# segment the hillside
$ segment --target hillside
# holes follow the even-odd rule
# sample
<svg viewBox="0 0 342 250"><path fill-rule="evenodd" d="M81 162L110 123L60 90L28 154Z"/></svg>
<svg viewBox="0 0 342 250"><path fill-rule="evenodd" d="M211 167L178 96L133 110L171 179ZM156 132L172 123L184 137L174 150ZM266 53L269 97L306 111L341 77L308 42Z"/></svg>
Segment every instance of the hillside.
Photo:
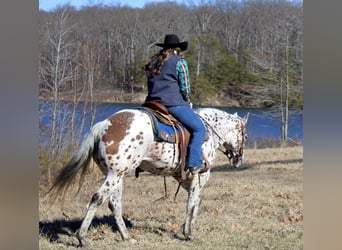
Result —
<svg viewBox="0 0 342 250"><path fill-rule="evenodd" d="M303 94L303 6L301 2L293 1L201 1L198 5L191 1L181 4L173 2L148 4L140 9L120 5L106 6L93 4L77 10L67 5L50 12L39 11L39 89L41 98L50 97L57 99L68 99L67 92L78 100L97 101L121 101L131 100L141 102L141 93L146 93L144 65L149 58L159 51L160 47L154 45L161 42L166 34L177 34L180 40L189 42L188 49L183 53L190 70L192 101L197 105L248 107L270 107L283 104L289 99L289 108L302 108ZM138 94L128 95L133 92Z"/></svg>

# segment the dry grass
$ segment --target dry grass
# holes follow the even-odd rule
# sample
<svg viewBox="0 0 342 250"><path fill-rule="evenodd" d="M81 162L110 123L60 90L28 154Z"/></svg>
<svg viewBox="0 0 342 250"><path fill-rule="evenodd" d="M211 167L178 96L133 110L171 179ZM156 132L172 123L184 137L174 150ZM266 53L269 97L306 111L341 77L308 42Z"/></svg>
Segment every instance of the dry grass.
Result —
<svg viewBox="0 0 342 250"><path fill-rule="evenodd" d="M198 220L193 232L197 239L192 242L183 241L180 229L185 217L186 194L184 190L180 190L175 203L173 197L178 184L171 178L167 178L167 184L169 196L166 200L156 200L164 195L163 177L142 173L138 179L131 174L125 178L123 199L125 220L131 234L139 242L135 244L122 241L114 221L105 203L99 210L90 228L87 237L91 249L303 249L303 147L290 147L286 148L258 149L246 149L247 163L242 169L234 169L225 164L224 156L219 155L209 181L202 194L202 201ZM40 249L75 249L78 243L74 235L81 222L82 217L85 213L86 206L93 192L99 187L102 177L99 171L95 170L89 175L84 187L75 198L71 192L64 205L58 202L51 206L48 198L41 195L39 207L40 222L39 226L40 232L39 239ZM41 193L46 189L43 175L41 180Z"/></svg>

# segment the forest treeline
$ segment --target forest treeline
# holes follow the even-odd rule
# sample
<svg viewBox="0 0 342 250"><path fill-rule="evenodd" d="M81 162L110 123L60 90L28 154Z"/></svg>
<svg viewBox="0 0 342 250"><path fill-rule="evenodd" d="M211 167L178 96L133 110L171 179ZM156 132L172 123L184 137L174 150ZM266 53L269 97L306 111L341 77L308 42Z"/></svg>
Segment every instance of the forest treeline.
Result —
<svg viewBox="0 0 342 250"><path fill-rule="evenodd" d="M287 105L287 107L301 108L303 99L303 5L301 1L267 0L254 0L238 1L234 0L198 1L189 0L183 4L174 2L150 3L141 8L133 8L118 4L110 6L99 5L89 6L78 9L67 5L59 7L51 12L39 11L39 83L40 97L56 101L67 98L76 102L85 100L91 103L118 95L146 93L146 81L142 66L159 48L153 44L163 41L165 34L176 33L182 41L187 40L190 48L184 53L189 65L193 101L196 105L207 104L216 104L216 100L225 100L229 105L234 102L236 106L253 107L266 107Z"/></svg>

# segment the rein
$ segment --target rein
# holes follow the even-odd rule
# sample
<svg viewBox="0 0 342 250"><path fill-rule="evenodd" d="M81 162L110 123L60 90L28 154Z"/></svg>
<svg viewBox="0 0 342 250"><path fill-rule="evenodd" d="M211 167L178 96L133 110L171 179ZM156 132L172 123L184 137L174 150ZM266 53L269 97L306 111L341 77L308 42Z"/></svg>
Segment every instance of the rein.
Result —
<svg viewBox="0 0 342 250"><path fill-rule="evenodd" d="M223 154L227 156L230 161L233 156L232 151L228 144L222 137L215 129L216 128L212 127L203 117L203 120L206 124L214 133L219 139L219 140L223 142L222 146L223 145L225 149L225 151L224 151L219 148L218 150L222 152Z"/></svg>
<svg viewBox="0 0 342 250"><path fill-rule="evenodd" d="M225 150L226 151L224 151L219 148L218 150L224 154L224 156L225 154L230 161L235 155L235 154L232 149L232 148L222 137L209 123L209 122L202 118L203 120L206 124L214 133L219 139L219 140L223 142L222 145L224 146ZM243 152L242 146L239 150L239 154L240 156L244 153ZM242 141L242 145L244 145L244 137L243 135ZM243 125L241 120L240 119L241 126Z"/></svg>
<svg viewBox="0 0 342 250"><path fill-rule="evenodd" d="M226 143L226 142L212 126L203 118L202 117L203 120L206 124L214 133L219 139L220 140L224 143L222 144Z"/></svg>

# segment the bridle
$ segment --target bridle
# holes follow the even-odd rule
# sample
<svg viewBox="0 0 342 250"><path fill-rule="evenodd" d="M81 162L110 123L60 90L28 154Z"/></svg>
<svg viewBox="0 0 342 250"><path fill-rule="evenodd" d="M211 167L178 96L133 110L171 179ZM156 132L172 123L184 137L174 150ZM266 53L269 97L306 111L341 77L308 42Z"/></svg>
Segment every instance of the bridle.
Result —
<svg viewBox="0 0 342 250"><path fill-rule="evenodd" d="M230 161L239 157L239 158L243 156L244 152L245 137L244 132L244 127L242 130L242 140L238 153L234 151L231 145L226 142L223 143L223 147L225 148L225 151L224 151L220 149L218 150L220 151L225 155L226 155L229 160ZM244 126L242 123L241 126Z"/></svg>
<svg viewBox="0 0 342 250"><path fill-rule="evenodd" d="M244 152L243 153L243 148L245 143L244 126L243 122L240 119L240 124L242 128L242 140L238 153L234 151L232 146L226 142L220 134L216 131L214 127L212 127L204 118L203 120L207 125L214 133L219 139L222 143L222 144L225 149L225 151L219 148L218 150L222 152L225 156L226 155L230 162L232 159L236 159L238 157L242 157Z"/></svg>
<svg viewBox="0 0 342 250"><path fill-rule="evenodd" d="M236 157L236 153L233 151L231 146L226 142L224 142L223 145L225 149L225 151L223 151L223 150L219 148L218 150L222 152L225 156L226 155L230 162L232 158L235 157Z"/></svg>

